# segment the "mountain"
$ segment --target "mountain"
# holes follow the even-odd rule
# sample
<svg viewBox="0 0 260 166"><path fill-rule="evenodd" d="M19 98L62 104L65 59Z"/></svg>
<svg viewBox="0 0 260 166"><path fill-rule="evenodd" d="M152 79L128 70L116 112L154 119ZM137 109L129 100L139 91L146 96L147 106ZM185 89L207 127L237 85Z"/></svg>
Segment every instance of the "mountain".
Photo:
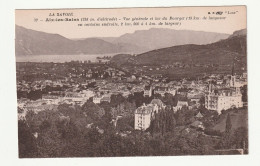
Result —
<svg viewBox="0 0 260 166"><path fill-rule="evenodd" d="M246 34L244 33L245 29L240 31L237 31L232 34L231 37L219 41L214 43L202 45L189 44L185 45L180 45L166 48L158 49L143 53L136 56L130 56L124 55L124 58L120 55L120 64L129 64L133 63L149 65L157 65L172 64L178 62L185 64L216 64L229 65L233 63L234 57L242 63L246 64L246 52L247 48L246 43ZM117 63L117 58L116 56L111 59L111 63ZM133 59L130 62L129 59L131 58ZM123 62L122 60L126 60Z"/></svg>
<svg viewBox="0 0 260 166"><path fill-rule="evenodd" d="M88 39L80 40L76 41L75 43L77 50L80 50L82 54L94 54L111 53L118 53L116 52L120 51L120 47L118 47L113 44L100 39L92 38L86 38Z"/></svg>
<svg viewBox="0 0 260 166"><path fill-rule="evenodd" d="M229 35L225 34L209 32L196 31L184 30L177 30L158 28L152 28L148 30L138 30L133 33L129 34L125 34L119 37L92 38L70 39L64 37L58 34L53 34L27 29L23 27L16 25L16 32L15 47L17 56L24 55L64 55L87 54L116 54L121 53L138 54L157 49L179 45L194 44L200 45L212 43L229 37Z"/></svg>
<svg viewBox="0 0 260 166"><path fill-rule="evenodd" d="M115 55L111 58L110 63L116 64L116 65L120 66L125 64L129 64L130 62L130 64L133 62L129 61L135 56L133 56L129 54L119 54Z"/></svg>
<svg viewBox="0 0 260 166"><path fill-rule="evenodd" d="M60 35L56 34L50 34L42 32L32 30L21 27L16 25L15 34L16 39L15 40L15 47L16 55L35 55L42 54L40 55L49 54L55 54L55 53L59 54L63 54L67 53L69 54L75 51L74 44L72 41Z"/></svg>
<svg viewBox="0 0 260 166"><path fill-rule="evenodd" d="M231 35L228 37L231 38L235 36L245 36L247 34L247 30L246 29L242 29L237 31L236 31Z"/></svg>
<svg viewBox="0 0 260 166"><path fill-rule="evenodd" d="M15 45L16 56L23 55L59 55L90 54L106 54L110 53L131 52L131 50L140 50L134 46L130 45L127 46L123 44L115 44L96 38L90 38L79 40L72 40L64 37L58 34L53 34L32 30L16 25L15 36L16 34Z"/></svg>
<svg viewBox="0 0 260 166"><path fill-rule="evenodd" d="M199 45L212 43L229 37L229 34L216 33L212 32L195 31L189 30L177 30L162 28L152 28L148 30L140 30L136 31L133 33L128 33L116 38L101 38L104 40L115 44L120 43L126 43L136 45L143 48L143 51L148 51L156 49L162 48L179 45L191 44L195 44Z"/></svg>

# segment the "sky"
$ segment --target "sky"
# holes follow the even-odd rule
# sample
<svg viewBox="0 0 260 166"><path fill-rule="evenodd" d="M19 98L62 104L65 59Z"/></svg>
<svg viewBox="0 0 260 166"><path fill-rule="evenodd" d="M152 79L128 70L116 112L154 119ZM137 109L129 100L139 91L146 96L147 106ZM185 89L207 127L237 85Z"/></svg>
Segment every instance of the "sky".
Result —
<svg viewBox="0 0 260 166"><path fill-rule="evenodd" d="M234 31L246 28L246 6L226 6L224 7L183 7L161 8L128 8L106 9L72 9L46 10L48 9L40 10L15 10L15 23L26 28L49 33L59 34L65 37L70 38L108 37L117 37L127 33L132 33L138 30L144 30L152 28L167 28L179 30L189 30L213 32L232 34ZM97 21L102 18L109 18L113 19L110 23L116 23L120 26L84 26L84 24L94 23L109 23L107 21ZM46 19L64 19L66 18L79 19L79 21L46 21ZM140 21L138 26L134 26L133 23L132 18L145 18L149 18L145 21ZM224 17L225 19L212 20L208 17ZM181 21L175 20L169 20L170 17L175 18L182 19ZM166 23L177 23L179 24L170 26L170 24L166 25ZM81 18L88 18L88 21L81 21ZM132 26L125 26L125 23L132 23ZM149 25L150 21L157 24L155 25ZM216 12L223 12L222 15L217 15ZM194 16L199 18L199 20L194 20ZM163 16L167 18L167 20L162 20ZM59 12L63 16L57 16ZM130 18L130 20L124 20L124 18ZM161 19L155 21L155 17ZM158 25L159 21L163 25ZM70 14L68 15L63 15L63 13ZM95 20L90 21L91 17ZM82 24L82 26L78 26L78 24ZM140 25L142 22L144 25ZM148 25L145 25L146 22ZM149 19L153 18L153 20Z"/></svg>

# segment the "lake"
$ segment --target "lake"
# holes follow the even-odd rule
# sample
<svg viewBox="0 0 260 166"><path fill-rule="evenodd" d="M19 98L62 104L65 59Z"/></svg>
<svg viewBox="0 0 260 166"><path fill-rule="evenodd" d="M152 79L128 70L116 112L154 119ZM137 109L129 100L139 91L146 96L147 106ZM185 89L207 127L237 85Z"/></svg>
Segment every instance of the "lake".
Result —
<svg viewBox="0 0 260 166"><path fill-rule="evenodd" d="M97 57L109 56L113 56L117 54L118 53L113 53L115 54L98 54L80 55L30 55L16 56L16 62L50 62L61 63L73 61L86 61L90 60L92 62L97 62Z"/></svg>

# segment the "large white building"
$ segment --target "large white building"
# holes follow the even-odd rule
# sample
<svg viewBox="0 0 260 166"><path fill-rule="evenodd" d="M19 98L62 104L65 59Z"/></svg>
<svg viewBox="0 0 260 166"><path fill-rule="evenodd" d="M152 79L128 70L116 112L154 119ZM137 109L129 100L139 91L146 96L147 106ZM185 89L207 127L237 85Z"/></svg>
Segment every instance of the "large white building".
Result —
<svg viewBox="0 0 260 166"><path fill-rule="evenodd" d="M144 105L142 106L137 108L135 112L135 130L146 130L150 125L150 124L152 117L153 107L148 105Z"/></svg>
<svg viewBox="0 0 260 166"><path fill-rule="evenodd" d="M236 78L236 76L234 73L234 62L232 68L232 73L230 79L229 85L225 88L214 88L212 84L209 84L208 92L206 96L205 94L205 107L210 110L216 110L220 115L222 110L226 110L232 108L238 108L243 107L242 96L240 89L241 86L240 85Z"/></svg>
<svg viewBox="0 0 260 166"><path fill-rule="evenodd" d="M134 125L135 130L143 130L143 131L147 129L150 125L151 121L154 117L154 113L158 113L160 109L165 109L166 106L165 105L161 100L157 99L153 99L150 104L146 105L145 104L137 108L135 112L135 127Z"/></svg>
<svg viewBox="0 0 260 166"><path fill-rule="evenodd" d="M209 90L207 95L205 95L205 107L210 110L214 110L217 111L220 115L222 110L226 110L232 108L238 108L243 107L242 96L241 92L239 87L231 87L219 89L213 89L211 83L209 86Z"/></svg>

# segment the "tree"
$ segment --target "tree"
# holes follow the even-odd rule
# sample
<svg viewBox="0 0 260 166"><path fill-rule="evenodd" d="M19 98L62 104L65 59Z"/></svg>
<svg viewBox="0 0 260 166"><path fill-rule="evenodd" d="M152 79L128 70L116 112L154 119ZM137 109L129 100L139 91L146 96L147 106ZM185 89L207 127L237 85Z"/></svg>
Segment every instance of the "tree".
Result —
<svg viewBox="0 0 260 166"><path fill-rule="evenodd" d="M162 137L163 136L168 132L173 132L176 124L176 121L174 117L174 113L170 107L169 106L165 108L167 109L160 110L159 113L155 113L150 125L149 129L147 129L148 132L149 130L154 137L155 132L156 133L161 133Z"/></svg>
<svg viewBox="0 0 260 166"><path fill-rule="evenodd" d="M31 130L25 120L19 120L18 123L18 135L19 153L19 157L21 158L25 158L30 157L28 158L38 157L38 152L35 138L34 137Z"/></svg>
<svg viewBox="0 0 260 166"><path fill-rule="evenodd" d="M176 125L176 121L175 119L173 110L172 110L168 107L166 107L166 132L170 132L174 131L175 125Z"/></svg>
<svg viewBox="0 0 260 166"><path fill-rule="evenodd" d="M110 103L112 107L114 107L122 103L126 100L121 94L117 94L119 95L111 95L111 102Z"/></svg>
<svg viewBox="0 0 260 166"><path fill-rule="evenodd" d="M177 111L175 115L176 119L176 124L181 126L182 125L186 124L185 123L185 116L184 111L185 110L181 109Z"/></svg>
<svg viewBox="0 0 260 166"><path fill-rule="evenodd" d="M226 122L226 126L225 131L226 133L230 133L231 131L232 125L230 115L229 113L227 116Z"/></svg>
<svg viewBox="0 0 260 166"><path fill-rule="evenodd" d="M159 113L155 113L154 118L155 119L152 119L150 126L147 130L151 132L152 136L153 135L158 132L160 132L160 117Z"/></svg>
<svg viewBox="0 0 260 166"><path fill-rule="evenodd" d="M87 101L82 107L83 111L86 112L87 116L89 116L94 120L96 120L100 119L104 114L105 116L105 112L104 109L99 107L99 106L92 102Z"/></svg>
<svg viewBox="0 0 260 166"><path fill-rule="evenodd" d="M129 95L128 100L128 101L132 103L133 102L135 102L136 107L139 107L145 103L147 104L151 102L151 98L147 97L145 97L143 96L144 92L135 92L133 96L131 95Z"/></svg>
<svg viewBox="0 0 260 166"><path fill-rule="evenodd" d="M233 145L236 147L234 148L239 148L244 149L244 150L248 148L248 132L247 128L243 127L241 127L237 128L234 132L233 137L232 141L233 139Z"/></svg>
<svg viewBox="0 0 260 166"><path fill-rule="evenodd" d="M165 111L161 111L159 114L160 121L159 119L160 130L163 137L164 133L165 135L166 129L166 115Z"/></svg>
<svg viewBox="0 0 260 166"><path fill-rule="evenodd" d="M33 90L29 92L27 96L30 100L35 100L43 98L42 97L42 92L39 90L34 90L36 91Z"/></svg>
<svg viewBox="0 0 260 166"><path fill-rule="evenodd" d="M218 145L217 144L217 148L224 149L222 148L226 149L231 148L232 144L231 137L231 131L232 125L231 121L230 114L228 113L226 121L226 125L225 132L222 137Z"/></svg>
<svg viewBox="0 0 260 166"><path fill-rule="evenodd" d="M242 95L242 100L243 102L247 102L248 101L247 96L247 91L248 93L247 86L248 85L244 85L241 89Z"/></svg>
<svg viewBox="0 0 260 166"><path fill-rule="evenodd" d="M199 102L201 106L205 104L205 96L204 96L200 98Z"/></svg>
<svg viewBox="0 0 260 166"><path fill-rule="evenodd" d="M163 102L167 105L173 106L174 104L174 102L175 100L173 95L169 93L165 93L165 95L162 100L163 100Z"/></svg>

